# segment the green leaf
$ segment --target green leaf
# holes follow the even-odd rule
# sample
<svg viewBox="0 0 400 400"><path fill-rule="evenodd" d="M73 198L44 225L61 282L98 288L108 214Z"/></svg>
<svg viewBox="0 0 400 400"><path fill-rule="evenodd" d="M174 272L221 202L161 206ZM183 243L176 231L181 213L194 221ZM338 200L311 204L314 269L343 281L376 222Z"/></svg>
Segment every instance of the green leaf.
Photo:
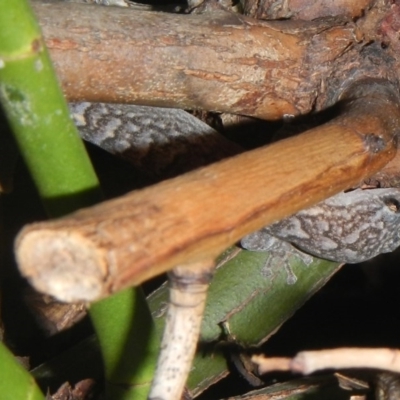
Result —
<svg viewBox="0 0 400 400"><path fill-rule="evenodd" d="M0 387L1 399L6 400L44 400L44 396L36 384L34 379L16 360L3 343L0 342Z"/></svg>

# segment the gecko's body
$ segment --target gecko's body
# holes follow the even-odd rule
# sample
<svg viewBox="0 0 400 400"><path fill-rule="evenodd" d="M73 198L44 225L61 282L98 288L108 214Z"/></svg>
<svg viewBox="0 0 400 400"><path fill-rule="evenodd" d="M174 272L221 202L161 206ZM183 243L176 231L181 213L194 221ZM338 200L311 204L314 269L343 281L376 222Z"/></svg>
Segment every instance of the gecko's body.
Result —
<svg viewBox="0 0 400 400"><path fill-rule="evenodd" d="M150 175L164 179L235 154L240 153L240 149L235 143L231 142L205 123L183 110L125 104L114 104L81 102L83 103L70 103L70 112L82 138L101 148L126 160L132 165Z"/></svg>
<svg viewBox="0 0 400 400"><path fill-rule="evenodd" d="M242 238L241 244L245 249L257 251L272 251L283 257L285 253L290 252L300 257L308 265L311 261L309 254L329 260L346 263L357 263L368 260L382 253L391 252L400 246L400 189L391 188L387 189L354 190L348 193L341 193L318 204ZM303 250L306 254L302 253L295 249Z"/></svg>

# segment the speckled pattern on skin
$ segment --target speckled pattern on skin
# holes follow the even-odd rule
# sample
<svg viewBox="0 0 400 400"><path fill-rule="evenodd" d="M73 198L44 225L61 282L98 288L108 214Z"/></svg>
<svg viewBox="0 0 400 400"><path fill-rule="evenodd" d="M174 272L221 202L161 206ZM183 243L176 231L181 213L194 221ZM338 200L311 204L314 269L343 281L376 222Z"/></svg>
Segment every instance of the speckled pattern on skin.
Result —
<svg viewBox="0 0 400 400"><path fill-rule="evenodd" d="M110 151L117 147L120 152L132 147L145 150L155 143L160 146L169 141L174 137L182 137L182 126L185 126L187 136L193 131L197 132L200 125L211 134L216 133L213 129L182 110L130 105L97 103L70 103L71 114L77 126L82 133L82 137L103 148ZM162 134L168 131L168 136Z"/></svg>
<svg viewBox="0 0 400 400"><path fill-rule="evenodd" d="M69 104L71 115L83 139L94 144L111 153L116 154L127 160L136 167L151 175L160 176L164 179L198 167L238 153L239 149L212 128L192 115L183 110L125 104L115 104L82 102Z"/></svg>
<svg viewBox="0 0 400 400"><path fill-rule="evenodd" d="M345 263L357 263L368 260L382 253L394 251L400 244L400 189L391 188L387 189L375 189L363 190L359 189L346 193L341 193L326 200L314 206L244 237L240 242L245 249L256 251L272 251L281 256L288 252L298 256L301 254L298 250L289 248L289 243L306 253L325 259ZM311 262L304 253L303 260L307 265Z"/></svg>

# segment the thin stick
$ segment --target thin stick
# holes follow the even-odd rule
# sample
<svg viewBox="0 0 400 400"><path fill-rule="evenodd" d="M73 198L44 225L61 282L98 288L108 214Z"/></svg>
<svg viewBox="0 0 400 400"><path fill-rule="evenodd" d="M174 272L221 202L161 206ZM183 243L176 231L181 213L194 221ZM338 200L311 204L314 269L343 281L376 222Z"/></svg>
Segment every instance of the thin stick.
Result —
<svg viewBox="0 0 400 400"><path fill-rule="evenodd" d="M197 264L177 267L170 274L170 299L160 353L156 371L149 397L152 400L173 400L180 399L182 394L195 352L200 330L203 312L205 306L207 291L214 267L214 260L208 260Z"/></svg>
<svg viewBox="0 0 400 400"><path fill-rule="evenodd" d="M310 374L316 371L327 369L369 368L380 369L400 373L400 350L396 349L382 348L375 349L349 348L338 348L338 349L315 351L304 351L297 354L293 359L287 358L270 358L258 355L252 357L252 361L258 365L259 373L263 374L274 370L289 371L305 374Z"/></svg>
<svg viewBox="0 0 400 400"><path fill-rule="evenodd" d="M73 214L66 218L28 226L19 235L16 245L17 258L22 274L28 278L37 289L48 293L64 301L92 301L141 282L176 266L214 258L226 248L247 234L357 184L384 166L396 153L393 138L400 124L400 114L396 97L384 81L368 81L356 84L350 92L356 99L349 101L343 115L320 127L270 146L251 151L125 196Z"/></svg>

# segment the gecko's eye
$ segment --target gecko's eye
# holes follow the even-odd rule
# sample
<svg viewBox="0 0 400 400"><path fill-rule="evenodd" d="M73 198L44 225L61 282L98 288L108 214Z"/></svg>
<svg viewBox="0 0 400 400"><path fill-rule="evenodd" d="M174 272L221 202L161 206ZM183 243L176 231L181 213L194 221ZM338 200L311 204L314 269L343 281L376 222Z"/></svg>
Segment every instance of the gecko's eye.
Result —
<svg viewBox="0 0 400 400"><path fill-rule="evenodd" d="M385 204L389 209L389 210L393 212L394 213L399 213L400 209L400 201L395 198L390 197L390 198L383 199Z"/></svg>

